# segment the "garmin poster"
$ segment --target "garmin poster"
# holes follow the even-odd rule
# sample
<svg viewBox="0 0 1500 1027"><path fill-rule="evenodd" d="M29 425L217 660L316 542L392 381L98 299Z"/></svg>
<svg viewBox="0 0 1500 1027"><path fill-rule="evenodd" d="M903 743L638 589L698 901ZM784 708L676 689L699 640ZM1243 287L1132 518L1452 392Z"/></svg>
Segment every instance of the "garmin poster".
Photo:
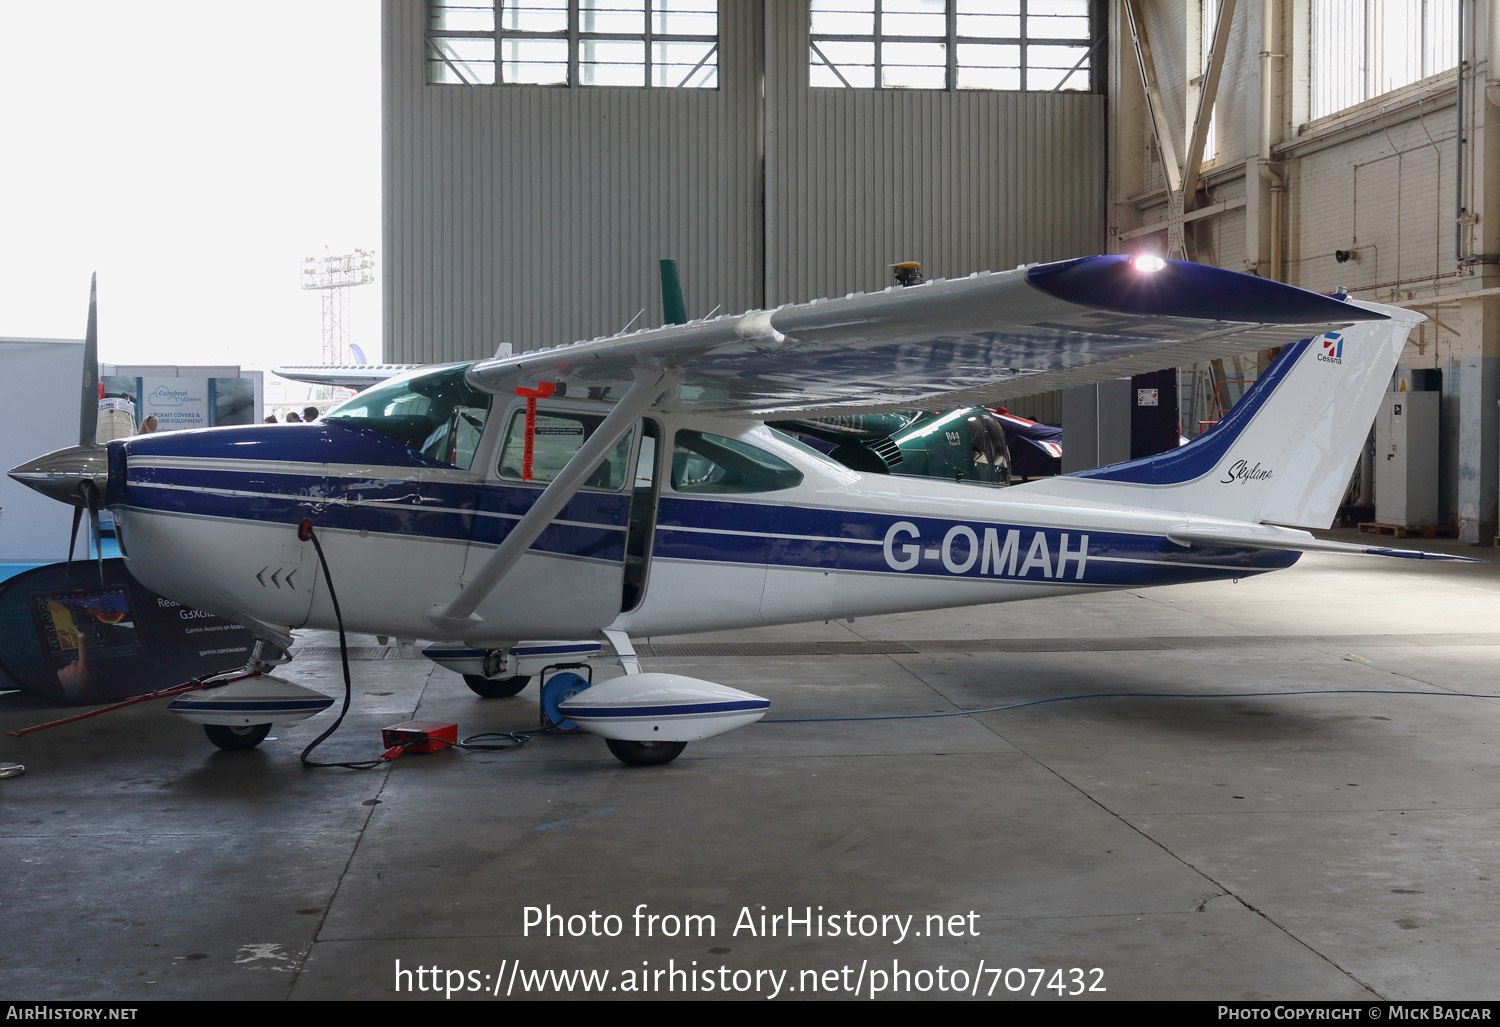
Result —
<svg viewBox="0 0 1500 1027"><path fill-rule="evenodd" d="M103 703L148 693L205 675L245 665L255 640L251 632L240 625L182 605L148 590L127 573L122 559L53 564L35 568L0 582L0 687L18 688L68 703Z"/></svg>

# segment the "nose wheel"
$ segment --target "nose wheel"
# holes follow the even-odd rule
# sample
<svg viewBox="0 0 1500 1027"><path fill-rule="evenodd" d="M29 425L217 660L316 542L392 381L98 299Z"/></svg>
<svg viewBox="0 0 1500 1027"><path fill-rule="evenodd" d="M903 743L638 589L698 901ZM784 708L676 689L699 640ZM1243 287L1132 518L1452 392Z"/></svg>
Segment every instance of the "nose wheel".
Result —
<svg viewBox="0 0 1500 1027"><path fill-rule="evenodd" d="M529 675L521 675L497 679L492 679L474 674L464 674L463 677L468 687L476 694L484 698L500 698L514 696L523 690L531 680Z"/></svg>
<svg viewBox="0 0 1500 1027"><path fill-rule="evenodd" d="M259 745L268 735L272 725L266 723L247 726L230 726L207 724L203 725L205 733L210 741L221 750L232 751L240 751L252 749Z"/></svg>
<svg viewBox="0 0 1500 1027"><path fill-rule="evenodd" d="M629 766L650 766L667 764L674 760L682 753L687 743L678 742L631 741L615 739L606 739L606 743L612 754L622 762Z"/></svg>

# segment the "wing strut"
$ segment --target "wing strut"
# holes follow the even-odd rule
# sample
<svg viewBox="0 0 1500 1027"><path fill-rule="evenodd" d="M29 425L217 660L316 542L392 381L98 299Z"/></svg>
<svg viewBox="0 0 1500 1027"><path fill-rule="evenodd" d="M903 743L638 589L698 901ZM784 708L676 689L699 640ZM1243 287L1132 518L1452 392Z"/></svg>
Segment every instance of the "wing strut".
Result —
<svg viewBox="0 0 1500 1027"><path fill-rule="evenodd" d="M634 373L634 383L559 474L544 490L533 505L447 607L434 606L426 612L426 620L434 626L449 632L459 632L481 622L473 611L495 588L563 508L616 444L633 426L638 417L675 381L675 377L667 371L638 369Z"/></svg>

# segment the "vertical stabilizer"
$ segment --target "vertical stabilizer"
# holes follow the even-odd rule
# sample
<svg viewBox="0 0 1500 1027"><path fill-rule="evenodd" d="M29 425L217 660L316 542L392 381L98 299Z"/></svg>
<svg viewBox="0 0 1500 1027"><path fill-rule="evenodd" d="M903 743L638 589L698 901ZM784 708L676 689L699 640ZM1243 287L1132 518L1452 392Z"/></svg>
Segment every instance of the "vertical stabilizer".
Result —
<svg viewBox="0 0 1500 1027"><path fill-rule="evenodd" d="M1169 452L1019 487L1029 492L1246 521L1326 529L1333 521L1358 456L1411 329L1425 318L1409 310L1369 303L1355 304L1387 316L1389 320L1363 323L1288 345L1225 419L1190 444Z"/></svg>

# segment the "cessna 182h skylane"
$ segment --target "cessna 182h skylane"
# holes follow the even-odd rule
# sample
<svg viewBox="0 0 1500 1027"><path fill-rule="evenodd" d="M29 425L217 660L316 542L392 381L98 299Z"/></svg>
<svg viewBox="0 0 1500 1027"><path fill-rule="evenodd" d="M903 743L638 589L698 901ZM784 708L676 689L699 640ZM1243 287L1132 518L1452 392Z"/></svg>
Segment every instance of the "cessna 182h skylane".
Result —
<svg viewBox="0 0 1500 1027"><path fill-rule="evenodd" d="M629 638L853 617L1245 576L1289 566L1306 550L1420 557L1419 553L1321 541L1301 529L1328 527L1417 313L1321 295L1238 273L1151 257L1098 256L692 322L466 364L425 367L371 387L309 426L247 426L150 435L56 452L10 473L74 505L102 504L113 512L129 572L157 593L249 626L261 641L250 670L267 671L284 658L294 627L334 628L335 611L308 536L320 540L349 631L436 639L490 658L487 674L510 679L509 652L523 640L610 638L628 674L577 694L559 708L630 762L666 762L686 743L759 719L767 701L708 681L640 672ZM962 406L1275 347L1282 352L1226 420L1190 444L1159 456L1007 487L857 473L763 424L794 415ZM332 701L267 675L179 697L173 707L200 723L230 725L258 743L267 722L309 715Z"/></svg>

